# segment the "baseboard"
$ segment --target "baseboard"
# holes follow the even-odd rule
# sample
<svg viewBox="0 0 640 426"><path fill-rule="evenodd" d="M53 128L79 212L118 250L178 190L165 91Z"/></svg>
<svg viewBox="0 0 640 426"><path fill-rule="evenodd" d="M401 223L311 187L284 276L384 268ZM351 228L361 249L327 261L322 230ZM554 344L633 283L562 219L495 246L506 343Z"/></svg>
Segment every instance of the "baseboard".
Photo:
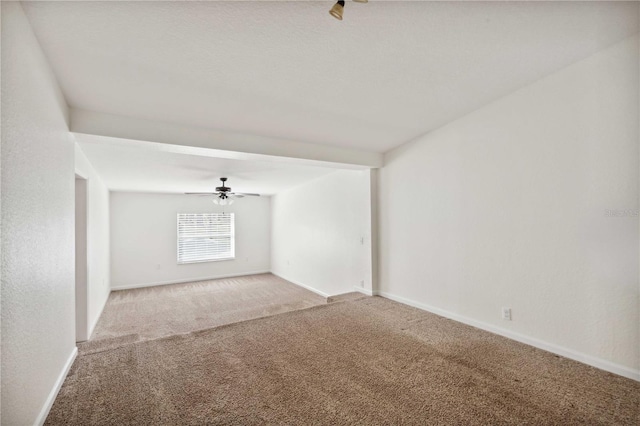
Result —
<svg viewBox="0 0 640 426"><path fill-rule="evenodd" d="M215 276L202 277L190 278L186 278L175 280L156 282L137 284L116 286L111 288L112 291L158 286L165 285L186 283L228 278L269 273L269 270L262 270L258 271L251 271L239 273L219 275Z"/></svg>
<svg viewBox="0 0 640 426"><path fill-rule="evenodd" d="M327 298L331 296L331 295L316 289L307 285L288 278L278 273L271 271L272 274L289 282L313 292L325 298Z"/></svg>
<svg viewBox="0 0 640 426"><path fill-rule="evenodd" d="M589 365L596 368L622 376L633 380L640 381L640 371L589 355L585 354L554 344L550 343L515 332L498 327L438 308L386 292L377 292L380 296L414 307L484 330L555 354Z"/></svg>
<svg viewBox="0 0 640 426"><path fill-rule="evenodd" d="M43 425L58 394L76 357L78 352L77 347L74 347L66 362L55 383L49 395L46 400L44 405L34 424L41 426Z"/></svg>
<svg viewBox="0 0 640 426"><path fill-rule="evenodd" d="M375 295L375 293L370 289L366 289L361 287L355 286L354 285L354 290L358 292L362 293L366 295L371 296Z"/></svg>

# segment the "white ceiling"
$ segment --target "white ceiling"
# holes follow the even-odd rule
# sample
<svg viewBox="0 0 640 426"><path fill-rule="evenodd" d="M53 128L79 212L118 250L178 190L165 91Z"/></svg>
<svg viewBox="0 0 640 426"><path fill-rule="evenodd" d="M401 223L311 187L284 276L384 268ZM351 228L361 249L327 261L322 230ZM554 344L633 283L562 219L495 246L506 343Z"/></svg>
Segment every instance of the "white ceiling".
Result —
<svg viewBox="0 0 640 426"><path fill-rule="evenodd" d="M272 195L335 171L336 169L278 162L238 160L163 151L163 145L129 141L119 141L99 136L75 134L75 138L80 147L109 189L116 191L158 192L171 193L196 192L212 192L221 184L219 177L229 177L228 184L234 191L256 193L263 195Z"/></svg>
<svg viewBox="0 0 640 426"><path fill-rule="evenodd" d="M71 107L148 119L384 152L597 51L638 31L638 3L598 2L386 2L374 0L367 4L347 3L342 23L327 15L333 1L307 2L28 2L23 5L53 68Z"/></svg>

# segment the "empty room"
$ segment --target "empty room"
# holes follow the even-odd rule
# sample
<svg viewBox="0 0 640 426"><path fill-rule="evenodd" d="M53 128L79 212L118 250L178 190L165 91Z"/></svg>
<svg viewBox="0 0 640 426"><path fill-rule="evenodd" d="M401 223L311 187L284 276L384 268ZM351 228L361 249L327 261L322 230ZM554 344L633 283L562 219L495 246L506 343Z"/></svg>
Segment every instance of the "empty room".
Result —
<svg viewBox="0 0 640 426"><path fill-rule="evenodd" d="M1 1L0 292L0 425L396 425L522 425L640 425L640 1Z"/></svg>

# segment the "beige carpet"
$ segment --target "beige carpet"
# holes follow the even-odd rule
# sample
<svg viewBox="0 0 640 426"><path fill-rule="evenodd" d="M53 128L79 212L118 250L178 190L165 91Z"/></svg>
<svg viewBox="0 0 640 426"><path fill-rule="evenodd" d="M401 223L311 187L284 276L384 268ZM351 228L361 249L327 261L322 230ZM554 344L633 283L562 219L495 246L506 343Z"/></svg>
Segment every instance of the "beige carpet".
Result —
<svg viewBox="0 0 640 426"><path fill-rule="evenodd" d="M183 425L227 425L290 424L305 425L372 424L469 425L492 424L568 425L589 424L639 425L640 384L534 348L379 297L346 300L178 336L133 343L79 355L47 419L47 425Z"/></svg>
<svg viewBox="0 0 640 426"><path fill-rule="evenodd" d="M300 287L271 274L260 274L240 277L118 291L112 292L98 323L89 342L78 345L81 352L98 346L117 345L121 342L129 342L151 339L190 332L309 307L327 303L326 299Z"/></svg>

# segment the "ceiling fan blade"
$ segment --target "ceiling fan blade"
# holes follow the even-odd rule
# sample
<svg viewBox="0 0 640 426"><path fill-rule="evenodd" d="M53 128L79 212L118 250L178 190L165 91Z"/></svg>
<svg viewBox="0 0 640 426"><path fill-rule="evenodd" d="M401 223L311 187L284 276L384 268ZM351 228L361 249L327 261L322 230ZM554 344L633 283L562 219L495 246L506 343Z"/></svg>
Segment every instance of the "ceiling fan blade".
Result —
<svg viewBox="0 0 640 426"><path fill-rule="evenodd" d="M218 195L218 193L214 192L208 192L204 193L198 192L188 192L183 194L190 195Z"/></svg>
<svg viewBox="0 0 640 426"><path fill-rule="evenodd" d="M250 196L260 196L260 194L254 193L232 193L233 195Z"/></svg>

